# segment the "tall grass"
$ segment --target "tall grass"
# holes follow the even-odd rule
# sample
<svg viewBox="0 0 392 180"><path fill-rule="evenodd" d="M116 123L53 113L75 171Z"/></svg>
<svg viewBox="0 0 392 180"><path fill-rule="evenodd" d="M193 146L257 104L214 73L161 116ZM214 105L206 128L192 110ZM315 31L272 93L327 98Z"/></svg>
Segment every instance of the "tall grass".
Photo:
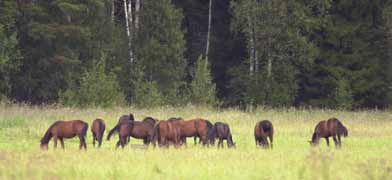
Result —
<svg viewBox="0 0 392 180"><path fill-rule="evenodd" d="M286 110L258 109L247 113L234 109L216 110L203 107L194 107L190 106L180 108L162 107L150 109L136 109L132 107L120 107L109 109L78 109L50 106L36 107L20 105L0 105L0 179L180 179L392 179L392 113L385 111L367 111L355 112L324 110L302 110L290 109ZM65 140L65 150L58 149L54 150L51 142L49 151L40 151L38 142L52 122L59 119L67 120L76 119L82 119L90 124L95 118L99 117L104 119L108 128L113 127L119 116L130 112L134 113L136 119L140 120L147 116L163 119L180 116L186 119L202 117L214 122L218 121L227 122L231 127L234 140L237 144L237 149L204 148L188 140L188 146L178 149L173 148L167 149L142 149L129 146L124 149L115 149L116 136L110 141L104 141L101 149L93 149L92 144L92 137L89 130L87 137L88 147L87 152L78 150L78 138ZM335 149L332 140L331 147L327 148L323 139L318 148L311 148L308 143L315 125L318 121L336 116L349 128L349 137L342 139L342 149ZM261 119L270 119L275 126L274 150L269 150L256 149L253 134L254 124ZM141 141L132 139L131 144L141 144Z"/></svg>

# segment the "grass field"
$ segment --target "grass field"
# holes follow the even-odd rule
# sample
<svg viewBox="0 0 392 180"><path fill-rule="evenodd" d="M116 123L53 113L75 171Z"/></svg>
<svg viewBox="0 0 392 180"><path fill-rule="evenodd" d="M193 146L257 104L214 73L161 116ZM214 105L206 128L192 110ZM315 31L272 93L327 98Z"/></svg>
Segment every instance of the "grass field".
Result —
<svg viewBox="0 0 392 180"><path fill-rule="evenodd" d="M35 107L11 105L0 105L0 179L392 179L392 113L385 111L367 111L353 112L322 110L276 110L260 109L247 113L235 109L217 110L193 107L173 108L137 109L130 107L107 109L80 109L49 107ZM160 119L166 119L173 116L180 116L186 119L200 117L208 119L212 122L220 121L230 123L234 140L237 145L236 149L205 148L193 145L193 140L188 139L188 147L177 149L173 148L165 149L141 149L128 146L124 149L115 149L116 136L110 141L104 141L101 149L93 149L92 144L92 137L89 129L87 137L87 151L78 151L78 138L65 140L65 150L58 149L54 151L52 141L48 151L41 151L38 142L52 122L59 119L82 119L90 124L95 118L100 117L105 120L107 128L112 128L117 121L119 116L130 112L134 113L137 120L150 116ZM327 148L324 140L320 140L320 146L316 148L311 148L308 143L317 121L337 116L349 130L349 136L342 139L342 149L336 149L331 138L332 147ZM271 120L275 127L274 150L265 150L256 148L253 135L254 126L257 120L267 119ZM131 144L142 144L142 142L132 139Z"/></svg>

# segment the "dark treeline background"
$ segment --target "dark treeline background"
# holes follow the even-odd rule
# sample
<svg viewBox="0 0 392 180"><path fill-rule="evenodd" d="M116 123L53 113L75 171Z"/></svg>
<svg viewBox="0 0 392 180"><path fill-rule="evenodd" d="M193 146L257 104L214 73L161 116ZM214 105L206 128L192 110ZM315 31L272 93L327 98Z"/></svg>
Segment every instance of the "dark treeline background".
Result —
<svg viewBox="0 0 392 180"><path fill-rule="evenodd" d="M346 109L388 107L392 104L392 2L384 0L179 0L1 0L0 5L0 100L40 104L60 103L68 106L110 106L122 104L132 104L147 107L161 105L205 104L223 106L238 106L246 108L257 106L285 107L292 106L339 108Z"/></svg>

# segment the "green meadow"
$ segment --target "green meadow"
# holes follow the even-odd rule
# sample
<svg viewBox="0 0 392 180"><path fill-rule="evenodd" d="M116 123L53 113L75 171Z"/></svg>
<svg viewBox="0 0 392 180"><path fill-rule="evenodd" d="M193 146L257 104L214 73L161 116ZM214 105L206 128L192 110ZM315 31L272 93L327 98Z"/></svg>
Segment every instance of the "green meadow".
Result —
<svg viewBox="0 0 392 180"><path fill-rule="evenodd" d="M251 112L245 112L235 109L224 109L220 110L190 106L178 108L166 107L147 109L137 109L133 107L123 107L107 109L94 108L88 109L67 108L51 106L0 105L0 179L181 179L392 179L392 113L387 111L377 111L373 110L353 112L329 110L267 109L257 109ZM104 140L102 148L98 149L92 147L92 137L90 128L87 135L87 151L78 149L79 142L78 138L65 140L65 151L60 148L54 150L52 140L47 151L42 151L39 147L39 141L51 123L59 119L63 120L82 119L90 124L94 119L99 117L104 119L107 127L105 134L114 126L120 115L132 112L137 120L142 120L145 116L150 116L160 119L166 119L170 117L182 117L186 119L201 117L214 122L220 121L229 123L237 149L218 149L214 147L208 148L193 144L193 139L188 139L188 146L176 149L172 147L168 149L152 148L142 149L140 140L131 139L131 144L123 149L115 149L117 135L109 141ZM326 146L325 140L321 139L319 147L312 148L308 143L314 128L318 121L326 119L332 117L338 117L349 130L349 136L342 139L342 149L336 149L331 138L331 147ZM266 150L255 147L253 132L256 121L267 119L273 123L275 131L273 150Z"/></svg>

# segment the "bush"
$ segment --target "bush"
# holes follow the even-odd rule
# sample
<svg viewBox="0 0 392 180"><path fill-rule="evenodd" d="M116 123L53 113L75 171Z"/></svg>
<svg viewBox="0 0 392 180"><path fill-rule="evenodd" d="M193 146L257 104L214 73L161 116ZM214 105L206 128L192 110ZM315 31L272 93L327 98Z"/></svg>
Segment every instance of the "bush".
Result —
<svg viewBox="0 0 392 180"><path fill-rule="evenodd" d="M84 73L81 79L79 87L72 87L63 92L60 92L59 97L60 103L67 106L74 106L85 107L89 106L98 107L109 107L125 103L124 102L124 96L120 89L120 87L114 74L115 73L106 73L105 70L106 63L105 62L105 56L103 56L97 64L93 65L92 69Z"/></svg>
<svg viewBox="0 0 392 180"><path fill-rule="evenodd" d="M145 108L146 107L153 107L160 106L164 104L164 101L161 93L159 92L157 83L154 81L147 81L141 80L134 86L136 86L134 100L134 102L133 102L136 106Z"/></svg>
<svg viewBox="0 0 392 180"><path fill-rule="evenodd" d="M193 79L191 83L191 101L193 104L202 105L215 105L217 104L216 91L216 87L212 80L208 65L205 64L205 60L200 55L196 63L195 71L193 75Z"/></svg>

